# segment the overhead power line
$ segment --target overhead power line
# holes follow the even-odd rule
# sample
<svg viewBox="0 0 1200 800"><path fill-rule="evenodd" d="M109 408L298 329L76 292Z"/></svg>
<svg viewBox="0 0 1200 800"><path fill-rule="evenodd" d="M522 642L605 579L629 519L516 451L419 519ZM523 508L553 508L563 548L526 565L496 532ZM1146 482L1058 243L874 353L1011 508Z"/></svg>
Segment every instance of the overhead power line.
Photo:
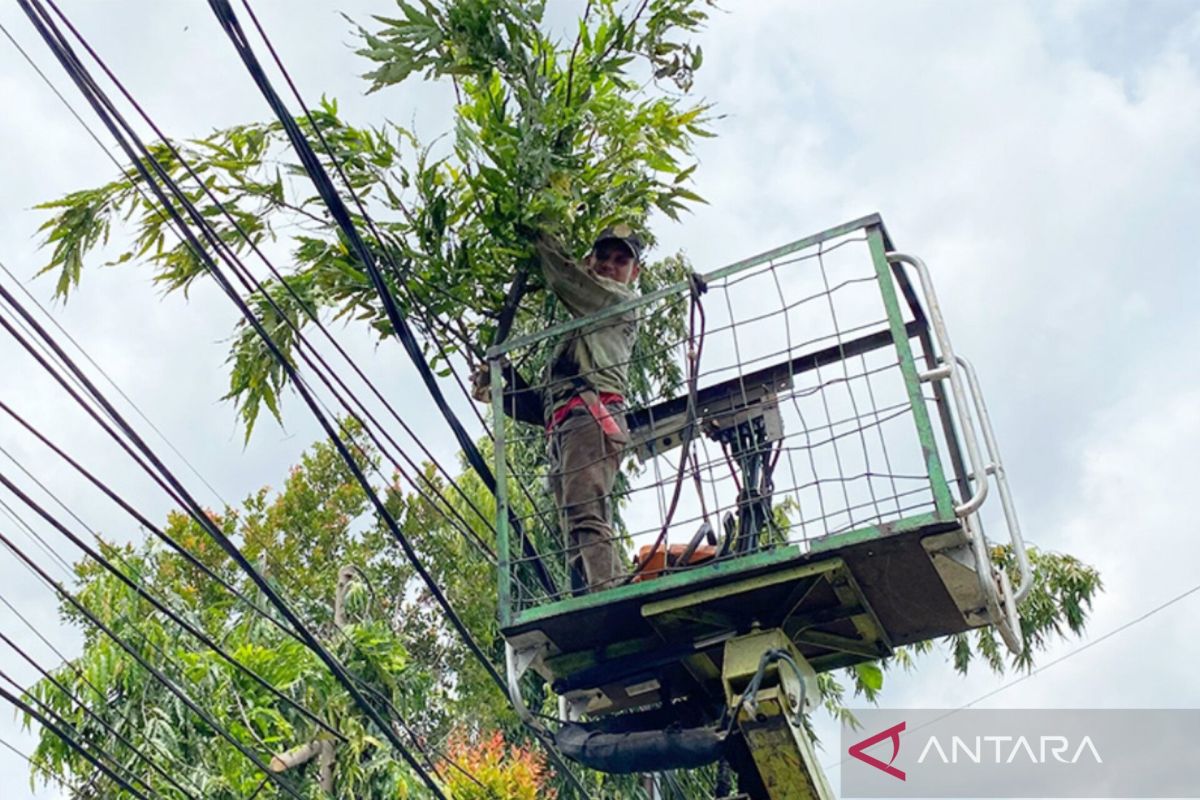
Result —
<svg viewBox="0 0 1200 800"><path fill-rule="evenodd" d="M281 365L352 471L434 595L438 597L452 623L471 645L470 634L453 613L396 524L373 490L337 432L320 411L311 393L258 320L234 290L206 248L198 241L158 182L169 188L218 254L222 253L219 237L206 225L203 217L190 202L94 83L37 0L20 0L23 9L124 150L188 243ZM184 489L165 469L136 433L122 419L121 430L166 477L209 533L288 619L366 713L438 797L441 792L387 725L363 698L342 666L312 635L272 588L211 521L206 525L203 513ZM89 383L89 391L111 414L116 412ZM500 677L485 656L482 661L498 681ZM70 365L70 360L60 352L58 356ZM473 648L482 657L477 644Z"/></svg>
<svg viewBox="0 0 1200 800"><path fill-rule="evenodd" d="M35 24L120 144L188 243L268 348L319 422L366 493L379 516L404 550L410 562L453 626L500 686L505 683L449 604L443 592L425 568L415 550L369 482L340 435L319 408L314 396L291 362L234 289L209 251L196 237L165 191L169 191L218 255L227 256L227 249L199 211L148 149L95 83L48 17L39 0L19 0L35 20ZM249 573L254 569L217 529L208 523L223 548ZM94 52L54 3L50 1L49 6L94 58ZM96 395L89 381L89 389L107 410L112 410L102 396ZM143 452L156 466L160 466L152 452ZM137 435L123 425L122 429L132 440ZM177 491L192 503L182 486L176 486ZM271 596L275 593L264 583L259 586ZM140 451L145 447L139 437L135 440Z"/></svg>
<svg viewBox="0 0 1200 800"><path fill-rule="evenodd" d="M160 540L206 577L221 586L233 596L289 636L298 639L298 635L256 602L234 586L163 530L85 467L4 402L0 400L0 409L70 466L91 484L116 504L141 526ZM135 453L128 449L129 454L173 497L168 485L148 466L142 463Z"/></svg>
<svg viewBox="0 0 1200 800"><path fill-rule="evenodd" d="M43 9L31 14L36 26L55 52L107 126L114 133L139 172L146 185L150 186L161 204L168 212L193 250L202 257L218 282L234 302L239 306L247 320L273 352L289 374L293 384L325 427L327 432L370 496L384 520L405 549L410 558L435 597L439 599L453 626L458 627L467 640L468 646L474 650L477 656L499 686L504 687L503 681L490 662L472 641L469 634L440 595L440 589L427 575L396 525L371 489L354 460L337 435L323 418L313 402L303 381L298 378L285 359L281 357L270 337L265 335L260 323L249 312L220 273L208 252L191 234L176 210L163 194L162 190L151 175L151 171L169 189L175 194L181 205L199 228L215 251L223 258L229 259L228 249L223 247L211 229L205 226L203 218L198 214L186 196L182 196L165 170L150 156L140 141L95 85L61 38L61 35L51 31L53 24ZM194 513L195 509L190 497L149 451L122 419L118 426L126 436L136 443L139 450L159 469L175 491L180 494L184 506ZM114 412L90 384L88 392L110 413ZM34 10L33 6L41 7L39 3L22 0L22 6L29 13ZM135 157L132 147L139 148L142 158ZM292 623L297 624L288 612L281 608ZM379 725L386 736L389 732L386 725ZM60 18L62 13L51 3ZM123 140L126 135L132 144ZM123 137L120 128L126 130ZM420 771L418 765L410 764L416 768ZM238 557L231 552L236 561ZM249 565L238 564L244 568Z"/></svg>
<svg viewBox="0 0 1200 800"><path fill-rule="evenodd" d="M210 5L253 79L284 129L305 170L354 253L366 270L389 322L468 461L490 492L495 493L497 489L496 479L475 443L447 402L417 340L379 271L374 255L359 233L348 209L311 145L275 90L257 58L228 0L209 0ZM341 167L308 109L304 105L303 110L316 135L332 158L335 169L341 173ZM533 559L539 579L549 591L554 585L532 546L526 556ZM530 545L516 512L509 509L509 523L524 545ZM342 172L342 177L362 217L370 221L366 209ZM258 30L274 56L274 51L259 25ZM285 70L285 76L298 98L298 93ZM281 60L275 55L277 65L283 69ZM251 14L249 3L243 4Z"/></svg>
<svg viewBox="0 0 1200 800"><path fill-rule="evenodd" d="M403 715L387 697L362 681L356 678L357 685L386 707L388 712L405 732L416 748L421 751L432 771L438 773L435 760L431 757L435 754L444 762L483 788L485 788L476 776L455 759L439 748L430 748L409 725ZM94 685L80 669L48 641L34 625L0 593L0 602L5 606L65 664L69 664L83 682L100 697L104 697L104 692ZM234 661L234 665L247 674L271 693L342 741L346 741L344 735L339 731L331 727L325 722L269 684L265 684L257 674ZM72 574L70 564L51 546L22 518L8 507L6 503L0 500L0 504L14 521L29 533L44 550L64 568L66 574ZM86 528L86 524L35 478L18 462L14 461L17 465L78 522ZM42 434L9 409L14 418L43 441L48 442ZM147 642L169 660L170 656L152 639L146 638ZM7 642L23 656L29 658L21 651L0 631L0 640ZM122 562L136 575L137 569L122 558ZM284 632L298 639L288 628L281 628ZM158 747L159 752L169 758L170 754ZM4 453L12 460L12 456L0 447L0 453ZM148 527L153 527L152 523L143 519L143 523ZM88 529L97 540L101 541L97 533ZM231 586L224 584L232 592L238 591ZM207 644L206 638L200 637L201 644ZM222 581L221 577L213 575L215 580ZM101 564L111 571L111 565ZM117 496L118 501L124 503L123 499ZM48 675L46 677L53 682L53 678ZM69 456L61 454L69 460ZM5 406L0 402L0 408ZM56 522L54 527L59 527ZM0 482L4 477L0 476Z"/></svg>
<svg viewBox="0 0 1200 800"><path fill-rule="evenodd" d="M59 332L106 381L189 470L213 495L225 507L231 506L194 465L155 424L111 376L64 327L37 299L28 289L8 268L4 263L0 261L0 269L19 287L26 297L51 323ZM4 30L6 37L8 32Z"/></svg>
<svg viewBox="0 0 1200 800"><path fill-rule="evenodd" d="M40 774L48 781L54 781L62 789L66 791L72 791L76 789L61 773L54 770L37 758L26 753L0 736L0 746L9 751L24 761L35 770L34 775Z"/></svg>
<svg viewBox="0 0 1200 800"><path fill-rule="evenodd" d="M451 526L456 528L488 557L494 559L494 555L484 541L478 537L454 506L448 502L440 490L423 472L421 468L387 433L365 406L344 384L315 348L311 350L311 357L303 347L298 347L302 358L307 364L312 357L326 368L343 390L359 407L359 412L347 406L347 411L357 420L398 472L420 496L429 499L428 493L436 497L444 506L433 505L438 512L456 517ZM215 202L222 213L284 288L298 303L305 313L377 399L382 403L392 417L413 440L428 460L486 526L491 527L492 522L397 412L394 406L368 377L307 304L298 297L288 281L279 272L254 240L244 229L241 224L212 193L211 189L206 182L196 178L199 186ZM127 170L108 150L98 136L2 24L0 29L31 67L56 96L123 175L128 175ZM366 415L392 445L411 470L411 474L397 463L395 455L378 440L371 427L358 416L360 412ZM305 339L299 327L286 315L281 313L281 317L296 334L298 342L303 344ZM135 177L132 182L135 190L150 206L155 206ZM139 107L134 104L164 142L170 142ZM68 337L90 363L96 364L88 355L67 333ZM127 395L113 382L114 388L128 401ZM169 221L160 209L154 211L164 221ZM130 399L130 403L144 420L145 416ZM174 453L179 451L163 436ZM196 473L202 482L212 488L203 477ZM119 87L121 83L106 70ZM111 379L97 366L98 370L112 383ZM124 94L132 101L127 92L121 87ZM146 420L157 433L153 423ZM53 324L58 325L57 321L50 317ZM184 160L184 167L191 166Z"/></svg>
<svg viewBox="0 0 1200 800"><path fill-rule="evenodd" d="M99 701L107 701L108 693L95 685L84 670L76 663L66 657L61 650L52 643L36 625L0 592L0 603L14 616L60 661L64 669L70 669L78 679L95 697ZM161 743L152 737L146 740L164 759L172 762L172 768L185 771L191 766L181 763L178 757L167 751ZM28 660L28 656L13 644L10 638L0 633L1 638ZM35 664L35 668L49 679L42 664ZM84 701L75 694L73 698L83 709ZM124 722L128 722L128 713L126 713ZM31 573L37 575L26 567Z"/></svg>
<svg viewBox="0 0 1200 800"><path fill-rule="evenodd" d="M107 558L77 536L44 508L37 503L1 472L0 483L45 521L109 573L181 628L237 670L244 674L256 684L318 726L344 741L345 737L335 728L299 703L282 692L255 671L238 660L213 638L156 597L133 578L122 572Z"/></svg>
<svg viewBox="0 0 1200 800"><path fill-rule="evenodd" d="M0 696L16 708L35 720L44 728L52 733L66 745L84 758L122 789L140 800L152 800L147 795L136 789L124 778L118 774L91 752L74 736L7 689L0 685Z"/></svg>
<svg viewBox="0 0 1200 800"><path fill-rule="evenodd" d="M228 0L209 0L210 5L261 92L287 133L294 149L327 208L366 269L391 325L471 465L492 494L497 492L496 480L475 444L447 402L417 341L379 271L372 253L360 235L346 206L309 142L275 90L257 58ZM243 0L243 5L285 79L363 218L375 233L383 251L387 252L366 208L347 177L247 0ZM509 524L521 542L524 555L533 565L538 578L547 589L552 591L552 581L514 510L508 510ZM578 791L586 797L587 792L551 742L539 736L558 766ZM479 657L503 691L507 686L484 657ZM502 569L508 553L499 553Z"/></svg>
<svg viewBox="0 0 1200 800"><path fill-rule="evenodd" d="M67 731L77 740L82 742L88 739L77 727L59 713L46 702L27 690L0 667L0 679L8 683L17 692L22 694L45 715L61 728ZM121 772L128 781L138 784L151 795L155 794L153 787L142 777L113 754L93 741L88 741L94 751L115 769ZM192 800L196 800L195 796L185 790L184 795Z"/></svg>
<svg viewBox="0 0 1200 800"><path fill-rule="evenodd" d="M48 575L43 568L39 565L5 535L0 532L0 543L30 569L65 601L129 655L193 713L222 738L228 742L261 771L272 779L280 789L298 800L304 799L289 782L270 770L269 766L190 697L177 683L156 667L82 602L78 597Z"/></svg>

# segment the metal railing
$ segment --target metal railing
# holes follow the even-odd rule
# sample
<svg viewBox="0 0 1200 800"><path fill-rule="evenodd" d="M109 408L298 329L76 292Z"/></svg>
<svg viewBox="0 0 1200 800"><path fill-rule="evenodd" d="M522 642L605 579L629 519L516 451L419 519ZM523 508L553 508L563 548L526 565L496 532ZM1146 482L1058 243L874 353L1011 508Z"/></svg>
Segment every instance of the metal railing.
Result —
<svg viewBox="0 0 1200 800"><path fill-rule="evenodd" d="M973 484L973 493L955 506L955 513L964 520L964 529L972 548L990 616L1008 647L1014 652L1021 651L1020 622L1016 605L1032 588L1032 573L999 451L974 368L964 357L955 354L928 267L920 257L890 251L886 256L889 262L907 264L915 268L937 347L937 366L922 372L919 378L925 382L942 381L948 384L971 468L968 479ZM1007 573L993 565L978 513L989 493L989 475L995 476L1011 545L1018 564L1020 582L1017 591L1012 590ZM977 426L982 429L989 460L985 463L978 440Z"/></svg>
<svg viewBox="0 0 1200 800"><path fill-rule="evenodd" d="M509 624L525 610L568 598L581 590L569 563L576 554L562 533L558 510L543 485L548 476L545 429L505 419L505 403L513 404L512 374L524 371L525 391L542 396L551 382L539 379L558 342L612 325L637 322L644 333L624 369L629 376L624 411L632 441L620 457L623 475L608 502L615 511L613 537L624 561L648 567L636 549L661 543L665 555L672 543L717 561L768 549L826 547L830 540L960 521L973 549L990 616L1012 647L1019 630L1014 604L1028 591L1031 575L1003 468L974 371L952 348L926 266L915 257L893 252L881 220L874 214L693 279L678 280L590 316L564 321L490 349L498 492L497 523L502 624ZM987 496L990 476L995 480L1022 579L1015 593L992 564L977 512ZM947 456L958 485L970 488L956 503L942 458ZM533 563L552 579L549 588L534 578ZM920 298L905 270L906 265L917 270ZM918 369L913 343L924 353L928 369Z"/></svg>

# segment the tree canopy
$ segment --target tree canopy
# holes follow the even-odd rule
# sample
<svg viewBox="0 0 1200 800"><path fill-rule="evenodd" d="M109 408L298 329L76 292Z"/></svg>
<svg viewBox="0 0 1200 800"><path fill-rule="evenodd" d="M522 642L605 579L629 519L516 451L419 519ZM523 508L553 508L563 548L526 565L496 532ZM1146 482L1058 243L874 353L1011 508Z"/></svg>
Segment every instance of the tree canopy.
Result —
<svg viewBox="0 0 1200 800"><path fill-rule="evenodd" d="M536 297L541 274L531 268L530 229L553 231L578 253L607 225L620 221L643 227L654 209L672 217L701 198L688 188L696 165L688 162L694 136L708 136L709 107L684 95L702 61L702 51L685 40L705 22L707 3L696 0L652 0L624 10L611 0L590 3L573 39L556 40L544 29L543 4L508 0L396 3L402 15L359 28L363 55L377 66L366 76L375 91L418 76L451 83L458 99L450 138L426 145L398 124L359 128L340 118L336 101L326 99L297 121L312 139L319 133L330 152L317 148L331 173L339 169L372 215L370 244L384 264L394 297L425 341L435 363L455 353L478 359L506 318L520 331L546 323L547 309L538 301L515 306L508 290L518 275L527 276L529 297ZM275 281L267 283L274 307L260 294L250 300L286 353L295 347L295 335L280 313L301 329L323 310L372 325L385 338L393 333L369 280L317 197L311 195L278 121L234 126L175 146L220 202L189 186L194 201L228 247L241 257L295 224L286 290ZM132 171L102 186L77 191L41 206L53 215L43 224L57 296L65 300L80 282L87 253L108 240L115 224L133 222L133 237L111 263L148 262L166 292L187 291L207 270L192 246L173 237L167 220ZM231 346L230 397L238 402L249 433L263 405L276 414L286 374L252 329L243 325ZM672 282L684 272L676 256L641 272L644 290ZM184 167L161 143L152 151L173 177L186 185ZM645 361L641 379L674 370L668 357ZM682 321L671 317L660 324L677 328Z"/></svg>

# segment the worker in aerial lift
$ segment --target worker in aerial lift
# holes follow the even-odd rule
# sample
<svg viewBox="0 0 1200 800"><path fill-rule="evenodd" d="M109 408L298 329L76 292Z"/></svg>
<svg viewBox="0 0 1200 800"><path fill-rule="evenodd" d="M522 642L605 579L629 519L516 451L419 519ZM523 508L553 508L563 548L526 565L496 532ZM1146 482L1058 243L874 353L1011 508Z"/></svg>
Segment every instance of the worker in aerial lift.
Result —
<svg viewBox="0 0 1200 800"><path fill-rule="evenodd" d="M622 451L629 439L624 414L629 365L638 330L638 316L635 309L569 333L554 349L539 393L513 390L520 377L506 374L505 412L517 419L543 424L548 434L549 479L572 572L583 579L590 592L617 585L626 573L613 531L613 491ZM591 315L637 296L636 283L645 242L627 225L616 225L602 231L583 260L573 260L559 240L541 233L535 239L535 250L548 286L575 318ZM490 375L486 367L473 372L474 396L481 401L489 401ZM540 403L540 416L530 409ZM514 402L507 400L509 391L514 391Z"/></svg>

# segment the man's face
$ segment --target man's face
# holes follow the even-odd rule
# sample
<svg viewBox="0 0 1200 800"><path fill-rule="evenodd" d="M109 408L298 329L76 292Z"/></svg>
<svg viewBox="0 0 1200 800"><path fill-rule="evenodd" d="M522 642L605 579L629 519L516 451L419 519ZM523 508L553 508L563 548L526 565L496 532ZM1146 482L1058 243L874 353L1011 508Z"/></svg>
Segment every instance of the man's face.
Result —
<svg viewBox="0 0 1200 800"><path fill-rule="evenodd" d="M592 268L596 275L625 284L630 283L638 274L638 263L628 246L617 240L602 241L595 247L591 256Z"/></svg>

